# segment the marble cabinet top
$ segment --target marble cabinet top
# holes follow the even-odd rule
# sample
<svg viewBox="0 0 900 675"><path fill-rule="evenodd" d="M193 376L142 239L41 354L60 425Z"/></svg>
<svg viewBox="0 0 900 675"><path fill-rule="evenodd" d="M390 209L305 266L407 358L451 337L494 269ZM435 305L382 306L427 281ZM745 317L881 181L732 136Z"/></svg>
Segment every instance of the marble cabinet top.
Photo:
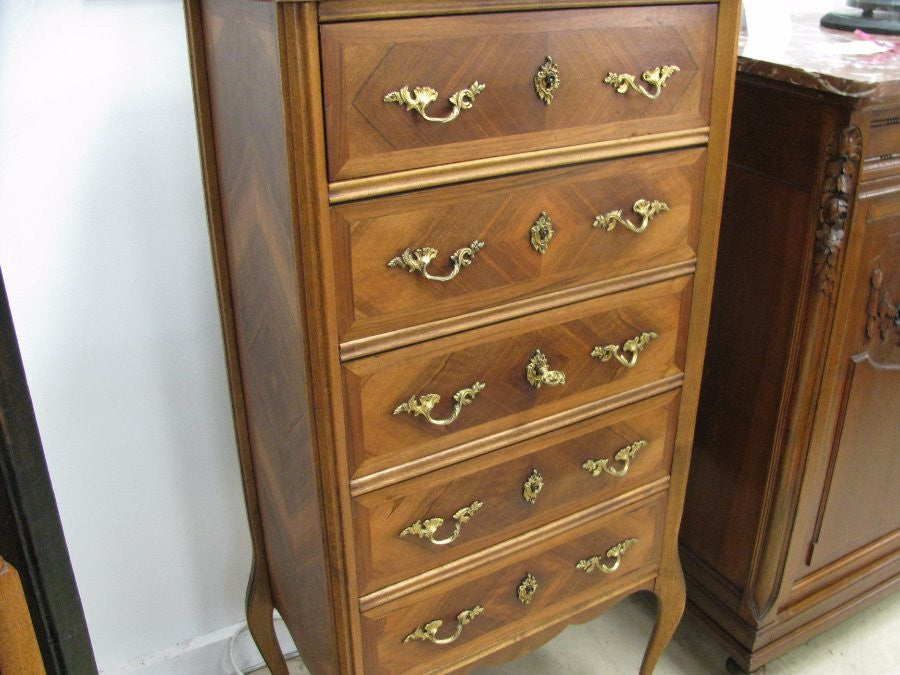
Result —
<svg viewBox="0 0 900 675"><path fill-rule="evenodd" d="M825 92L862 99L869 103L900 97L900 38L896 36L858 36L853 33L820 28L818 24L820 14L792 16L790 40L776 44L749 40L743 32L740 37L738 71ZM871 47L874 40L888 50L875 53L858 53Z"/></svg>

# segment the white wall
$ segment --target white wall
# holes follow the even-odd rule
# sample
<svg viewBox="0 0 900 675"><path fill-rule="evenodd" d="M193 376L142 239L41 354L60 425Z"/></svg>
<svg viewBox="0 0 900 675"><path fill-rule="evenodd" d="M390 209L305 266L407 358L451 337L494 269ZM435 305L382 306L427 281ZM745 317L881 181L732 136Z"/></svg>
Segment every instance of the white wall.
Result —
<svg viewBox="0 0 900 675"><path fill-rule="evenodd" d="M148 655L175 656L186 648L179 642L205 635L207 667L169 665L164 672L221 672L227 640L243 619L243 597L251 553L239 477L203 200L182 6L180 0L1 0L0 5L0 258L50 471L98 665L107 673L133 669Z"/></svg>

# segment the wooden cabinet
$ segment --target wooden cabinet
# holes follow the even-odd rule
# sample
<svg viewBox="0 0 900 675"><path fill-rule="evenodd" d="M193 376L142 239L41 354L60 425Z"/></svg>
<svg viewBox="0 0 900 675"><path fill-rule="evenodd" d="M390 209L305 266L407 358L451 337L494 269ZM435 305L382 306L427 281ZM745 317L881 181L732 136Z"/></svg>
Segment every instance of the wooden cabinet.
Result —
<svg viewBox="0 0 900 675"><path fill-rule="evenodd" d="M681 539L690 604L722 640L741 669L753 670L895 588L900 571L900 442L900 314L900 70L887 66L874 81L856 82L859 72L843 77L742 59L738 78L720 248L697 429Z"/></svg>
<svg viewBox="0 0 900 675"><path fill-rule="evenodd" d="M737 2L616 7L612 2L494 0L475 2L190 0L186 3L210 222L254 560L248 596L248 625L273 672L286 673L274 635L271 610L278 608L311 672L440 673L510 659L639 589L656 593L660 613L642 665L650 673L677 624L685 602L677 539L705 340L722 189L738 15Z"/></svg>

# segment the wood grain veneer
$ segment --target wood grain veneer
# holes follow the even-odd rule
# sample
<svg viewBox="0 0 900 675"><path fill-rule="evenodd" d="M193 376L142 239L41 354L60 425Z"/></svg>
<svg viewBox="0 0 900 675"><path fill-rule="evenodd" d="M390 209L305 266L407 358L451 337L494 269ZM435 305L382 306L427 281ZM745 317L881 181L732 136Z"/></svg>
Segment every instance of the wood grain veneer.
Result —
<svg viewBox="0 0 900 675"><path fill-rule="evenodd" d="M643 5L645 0L470 0L464 3L449 4L440 0L384 0L375 6L368 0L343 0L320 5L319 18L324 22L359 20L377 18L394 18L416 16L432 16L483 13L507 11L524 11L538 9L569 9L591 7ZM700 4L697 0L656 0L655 5ZM284 0L288 1L314 1L312 0Z"/></svg>
<svg viewBox="0 0 900 675"><path fill-rule="evenodd" d="M590 526L567 531L547 539L538 547L520 551L465 575L460 575L422 591L364 612L363 626L364 642L372 654L370 662L380 664L375 673L424 673L451 664L469 650L476 650L492 642L513 636L521 626L549 624L558 612L588 599L599 602L651 572L658 556L665 501L658 496L638 505L597 520ZM472 633L470 639L439 649L436 645L415 641L398 648L405 637L417 627L435 619L444 620L441 634L454 631L456 614L478 605L486 610L462 631ZM619 569L608 575L598 571L588 574L576 568L578 561L597 555L604 559L609 548L629 538L638 539L624 554ZM529 572L539 581L532 603L524 604L517 597L516 588Z"/></svg>
<svg viewBox="0 0 900 675"><path fill-rule="evenodd" d="M673 264L695 261L701 189L707 156L703 150L688 150L536 173L340 206L333 209L339 314L343 342L366 343L364 338L413 327L412 339L424 324L477 312L483 324L495 320L497 306L570 289L586 284L613 285L634 274L632 285L646 283L647 274ZM400 268L389 268L386 263L408 248L434 247L439 257L428 266L430 274L444 274L451 269L449 255L477 239L485 243L472 262L448 283L431 281ZM636 225L642 220L630 210L638 199L662 200L670 209L655 216L645 232L636 235L620 225L610 231L592 226L596 216L618 209ZM550 218L554 232L544 255L532 248L529 231L543 212ZM452 331L458 322L444 321L445 331Z"/></svg>
<svg viewBox="0 0 900 675"><path fill-rule="evenodd" d="M464 463L462 467L453 466L364 495L354 501L360 589L364 594L476 551L484 547L560 518L568 513L611 498L668 475L678 401L677 393L673 392L559 430ZM449 516L475 500L483 500L484 506L462 527L460 536L450 545L438 546L417 537L398 537L401 530L419 519L442 515L446 524L438 533L439 538L451 534L454 523ZM612 459L619 449L640 440L647 442L631 462L624 477L602 473L596 478L582 467L585 460L607 458L611 468L622 470L623 464ZM542 476L543 485L533 504L524 500L522 486L535 469Z"/></svg>
<svg viewBox="0 0 900 675"><path fill-rule="evenodd" d="M300 232L295 228L293 192L278 40L282 9L268 3L250 3L237 0L187 3L194 54L194 72L202 72L206 80L195 84L205 153L209 216L235 412L249 514L254 535L255 561L248 596L248 624L265 654L278 649L271 623L272 605L280 611L309 667L324 670L348 661L348 645L337 645L336 629L343 591L332 575L340 575L339 550L326 550L322 520L305 518L305 508L325 502L319 481L293 480L289 486L280 482L283 476L318 476L314 447L316 430L308 388L310 344L304 343L304 306L298 293L300 266L295 254ZM286 666L268 660L274 672L286 673ZM302 587L290 581L298 576L308 581ZM282 534L264 538L266 530Z"/></svg>
<svg viewBox="0 0 900 675"><path fill-rule="evenodd" d="M548 148L502 156L448 163L436 166L331 182L329 186L329 197L332 205L396 193L500 176L643 154L706 145L709 139L709 126L671 132L659 133L644 137L622 138L557 148Z"/></svg>
<svg viewBox="0 0 900 675"><path fill-rule="evenodd" d="M900 287L896 271L900 257L900 142L889 121L897 116L898 100L869 105L850 96L823 96L792 84L741 74L734 104L735 117L722 238L711 324L715 336L707 352L694 456L681 539L691 603L723 641L739 667L751 671L893 589L900 574L900 504L896 499L896 417L900 355L893 309ZM765 210L777 219L760 218L760 195L765 195ZM755 307L753 321L747 321L747 307Z"/></svg>
<svg viewBox="0 0 900 675"><path fill-rule="evenodd" d="M584 303L351 362L344 365L344 383L347 402L350 466L354 478L392 467L478 439L484 439L515 426L573 408L681 373L685 341L683 327L691 289L685 277L611 296L604 304ZM413 397L435 392L443 397L433 416L446 418L453 406L451 395L480 381L487 386L461 412L452 426L438 427L408 413L392 414L396 407ZM660 336L645 347L632 369L613 360L604 363L589 355L596 345L620 344L646 331L654 331ZM545 354L552 369L565 372L565 386L533 388L526 379L525 368L538 348Z"/></svg>
<svg viewBox="0 0 900 675"><path fill-rule="evenodd" d="M870 128L868 141L865 151L865 159L875 158L883 160L897 159L900 154L900 119L889 115L896 110L888 112L874 112Z"/></svg>
<svg viewBox="0 0 900 675"><path fill-rule="evenodd" d="M294 2L186 0L207 201L254 562L248 593L248 624L272 672L286 673L273 630L272 610L280 610L308 668L315 673L464 670L477 662L495 662L539 645L568 623L587 620L632 591L652 590L659 600L659 615L641 670L650 674L681 616L685 596L676 544L705 338L721 191L738 17L737 2L635 6L631 3L485 0L421 3L421 17L407 0ZM490 95L438 132L381 99L396 76L438 78L443 89L476 63L486 67ZM463 237L490 240L456 285L432 290L384 263L406 247L437 246L449 256ZM398 626L426 611L455 616L449 602L484 590L499 610L451 645L403 645ZM471 520L458 544L433 555L421 541L398 541L395 530L478 489L490 517ZM477 379L488 385L452 426L440 429L392 410L400 403L432 389L446 399ZM672 60L682 68L656 101L618 94L596 80L610 70L639 72ZM671 206L642 235L592 230L593 216L632 205L637 198L662 199ZM546 602L525 613L493 580L526 562L545 578ZM573 575L574 556L602 555L626 529L642 540L610 579ZM622 479L588 477L580 454L612 455L638 431L650 441ZM660 335L642 351L634 368L590 359L593 346L623 342L651 329ZM568 83L550 109L536 99L531 79L550 49ZM568 377L565 387L533 389L525 380L525 365L538 348ZM528 229L548 206L558 235L546 257L529 250ZM546 470L546 488L535 507L521 505L521 481L538 465ZM616 56L616 65L596 62L601 55Z"/></svg>
<svg viewBox="0 0 900 675"><path fill-rule="evenodd" d="M557 146L707 126L714 43L715 5L695 5L674 7L616 8L443 17L323 25L322 40L329 177L336 180ZM432 115L446 115L447 97L477 81L487 85L469 110L464 110L452 124L431 124L400 105L383 103L383 96L402 87L431 87L442 94ZM621 95L602 81L609 71L639 75L645 70L664 65L678 65L682 70L671 77L659 101ZM549 54L558 63L579 65L559 72L566 83L549 107L536 97L531 78Z"/></svg>

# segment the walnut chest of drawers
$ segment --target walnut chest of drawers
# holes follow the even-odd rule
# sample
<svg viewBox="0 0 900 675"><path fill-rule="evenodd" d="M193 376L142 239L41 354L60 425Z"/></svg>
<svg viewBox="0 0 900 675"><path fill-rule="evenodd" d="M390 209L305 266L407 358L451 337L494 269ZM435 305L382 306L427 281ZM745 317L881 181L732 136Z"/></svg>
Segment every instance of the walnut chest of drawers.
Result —
<svg viewBox="0 0 900 675"><path fill-rule="evenodd" d="M274 635L271 610L279 610L311 672L442 672L513 658L637 590L653 591L659 600L658 619L641 668L650 673L684 610L684 588L676 544L706 335L732 89L738 3L646 4L545 0L252 2L247 0L189 0L186 5L207 198L245 492L253 537L254 563L248 594L248 624L273 672L286 672Z"/></svg>

